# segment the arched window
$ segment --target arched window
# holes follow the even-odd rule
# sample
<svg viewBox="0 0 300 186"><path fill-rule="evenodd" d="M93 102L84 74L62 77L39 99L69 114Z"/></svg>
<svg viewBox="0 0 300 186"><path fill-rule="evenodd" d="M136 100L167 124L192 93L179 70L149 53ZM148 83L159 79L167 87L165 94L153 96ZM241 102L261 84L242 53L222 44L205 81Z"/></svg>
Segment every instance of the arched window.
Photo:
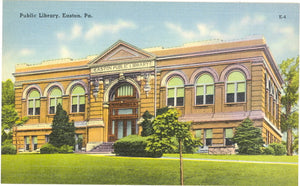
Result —
<svg viewBox="0 0 300 186"><path fill-rule="evenodd" d="M49 100L50 101L49 108L49 114L55 114L56 112L57 105L60 104L62 105L62 90L61 92L60 88L56 87L52 89L50 93Z"/></svg>
<svg viewBox="0 0 300 186"><path fill-rule="evenodd" d="M32 89L34 90L31 90L28 96L28 115L40 115L40 94L36 89Z"/></svg>
<svg viewBox="0 0 300 186"><path fill-rule="evenodd" d="M183 106L184 104L184 83L182 79L178 77L174 77L170 79L168 83L167 94L167 105L170 106Z"/></svg>
<svg viewBox="0 0 300 186"><path fill-rule="evenodd" d="M198 79L196 83L196 105L209 104L213 104L214 102L214 81L212 77L208 74L202 74Z"/></svg>
<svg viewBox="0 0 300 186"><path fill-rule="evenodd" d="M117 97L130 97L134 96L134 90L132 85L128 84L123 84L125 85L121 85L117 90Z"/></svg>
<svg viewBox="0 0 300 186"><path fill-rule="evenodd" d="M80 86L75 86L72 92L72 96L71 94L72 100L72 113L81 112L85 112L85 90Z"/></svg>
<svg viewBox="0 0 300 186"><path fill-rule="evenodd" d="M245 102L246 98L246 82L245 77L242 73L237 71L234 71L230 73L227 79L226 100L227 103L236 102Z"/></svg>

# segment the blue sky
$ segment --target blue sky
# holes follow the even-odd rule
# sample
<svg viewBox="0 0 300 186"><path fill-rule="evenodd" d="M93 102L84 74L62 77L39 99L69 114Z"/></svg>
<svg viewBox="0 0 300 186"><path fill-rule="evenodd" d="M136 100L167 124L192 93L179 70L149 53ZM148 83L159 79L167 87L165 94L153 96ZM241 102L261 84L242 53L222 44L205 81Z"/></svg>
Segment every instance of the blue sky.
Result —
<svg viewBox="0 0 300 186"><path fill-rule="evenodd" d="M147 48L161 46L166 48L179 46L185 43L215 39L228 40L236 40L255 35L261 35L265 37L268 45L277 63L287 58L296 57L299 52L299 4L285 3L214 3L192 2L188 3L178 2L103 2L91 1L87 2L75 1L19 1L3 0L3 24L2 31L3 35L2 64L2 80L13 79L12 74L15 70L15 65L20 63L37 64L45 60L64 58L84 58L89 55L100 54L118 40L123 40L140 48ZM84 13L90 14L92 18L62 18L62 13L85 15ZM58 14L61 18L38 18L38 13ZM37 14L37 18L27 18L19 17L21 13Z"/></svg>

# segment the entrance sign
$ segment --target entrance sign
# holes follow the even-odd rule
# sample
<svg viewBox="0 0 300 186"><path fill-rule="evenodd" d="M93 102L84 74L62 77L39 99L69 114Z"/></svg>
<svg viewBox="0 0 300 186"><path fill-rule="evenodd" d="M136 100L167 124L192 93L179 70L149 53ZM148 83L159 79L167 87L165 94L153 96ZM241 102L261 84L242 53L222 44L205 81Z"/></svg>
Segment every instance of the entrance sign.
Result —
<svg viewBox="0 0 300 186"><path fill-rule="evenodd" d="M135 70L149 68L153 67L153 69L155 65L154 61L142 61L137 62L134 62L118 64L106 64L96 67L91 68L91 73L99 73L112 72L110 71L117 72L115 71Z"/></svg>

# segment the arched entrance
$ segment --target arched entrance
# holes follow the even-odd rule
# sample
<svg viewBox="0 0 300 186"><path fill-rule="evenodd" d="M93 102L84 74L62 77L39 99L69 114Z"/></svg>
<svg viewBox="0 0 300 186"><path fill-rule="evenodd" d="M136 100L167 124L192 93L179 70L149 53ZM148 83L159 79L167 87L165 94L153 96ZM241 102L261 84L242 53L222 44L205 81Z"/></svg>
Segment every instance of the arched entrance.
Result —
<svg viewBox="0 0 300 186"><path fill-rule="evenodd" d="M111 89L109 100L109 113L108 136L108 141L113 142L124 137L129 135L138 133L137 123L138 115L138 94L136 88L128 82L124 82L116 85Z"/></svg>

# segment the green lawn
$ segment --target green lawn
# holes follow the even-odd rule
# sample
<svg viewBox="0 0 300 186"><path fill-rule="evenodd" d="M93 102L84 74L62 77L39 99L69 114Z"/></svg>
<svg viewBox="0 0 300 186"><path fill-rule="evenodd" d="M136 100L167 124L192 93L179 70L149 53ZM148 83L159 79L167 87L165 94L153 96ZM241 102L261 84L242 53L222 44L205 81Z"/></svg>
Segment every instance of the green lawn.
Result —
<svg viewBox="0 0 300 186"><path fill-rule="evenodd" d="M231 160L235 160L254 161L275 162L298 162L298 156L282 156L264 155L217 155L199 154L183 154L183 158L187 158L206 159L212 159ZM178 157L179 159L179 154L164 154L164 157Z"/></svg>
<svg viewBox="0 0 300 186"><path fill-rule="evenodd" d="M80 154L55 154L51 155L39 154L26 155L2 155L2 169L1 173L2 183L65 184L116 184L139 185L176 185L180 184L179 177L179 160L158 159L144 158L134 158L107 156L103 156ZM186 185L297 185L298 165L278 164L269 164L225 162L193 161L184 161L184 180Z"/></svg>

